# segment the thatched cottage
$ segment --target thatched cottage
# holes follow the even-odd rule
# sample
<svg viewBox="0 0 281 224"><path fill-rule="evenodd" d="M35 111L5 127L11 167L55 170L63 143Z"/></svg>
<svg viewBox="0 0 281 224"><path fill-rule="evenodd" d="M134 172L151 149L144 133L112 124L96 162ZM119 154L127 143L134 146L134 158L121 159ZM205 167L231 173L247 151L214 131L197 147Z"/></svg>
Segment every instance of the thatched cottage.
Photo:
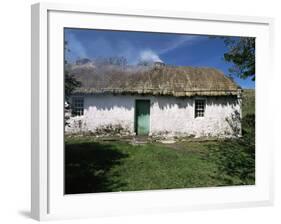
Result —
<svg viewBox="0 0 281 224"><path fill-rule="evenodd" d="M66 133L85 132L89 132L99 135L106 135L117 134L121 135L184 136L192 136L196 137L205 136L228 137L241 135L241 125L240 121L241 113L241 90L231 79L227 77L221 72L213 68L183 67L169 66L157 62L154 66L131 68L123 68L111 66L100 68L92 64L72 66L69 71L82 85L75 92L71 98L72 114L69 124L66 128Z"/></svg>

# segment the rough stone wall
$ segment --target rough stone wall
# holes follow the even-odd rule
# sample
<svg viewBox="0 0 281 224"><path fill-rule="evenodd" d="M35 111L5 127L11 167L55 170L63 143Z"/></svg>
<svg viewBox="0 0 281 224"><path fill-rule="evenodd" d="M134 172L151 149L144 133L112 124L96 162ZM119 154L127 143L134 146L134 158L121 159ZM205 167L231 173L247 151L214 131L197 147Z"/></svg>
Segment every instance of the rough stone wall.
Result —
<svg viewBox="0 0 281 224"><path fill-rule="evenodd" d="M204 136L221 137L226 137L239 136L241 133L241 101L235 97L201 97L197 99L206 99L205 117L195 118L194 101L197 97L191 97L180 98L164 96L145 96L123 95L89 95L84 97L84 115L80 117L72 117L70 120L70 126L65 128L67 133L87 132L91 132L98 135L109 134L130 135L134 135L135 99L149 99L151 103L150 114L150 135L157 136L189 136L200 137Z"/></svg>
<svg viewBox="0 0 281 224"><path fill-rule="evenodd" d="M134 135L134 100L131 96L105 95L88 95L84 97L84 115L80 116L72 117L70 122L70 126L66 127L66 133L89 132L101 135L111 134Z"/></svg>
<svg viewBox="0 0 281 224"><path fill-rule="evenodd" d="M206 100L206 104L204 117L199 117L195 118L195 105L194 101L196 98L181 99L170 97L166 97L164 98L159 98L156 100L151 108L151 132L155 135L163 133L168 133L168 135L185 136L192 136L196 137L207 136L229 137L241 134L241 119L240 121L241 113L240 104L237 98L225 97L215 97L197 98ZM233 126L238 127L235 134ZM239 114L239 117L232 118Z"/></svg>

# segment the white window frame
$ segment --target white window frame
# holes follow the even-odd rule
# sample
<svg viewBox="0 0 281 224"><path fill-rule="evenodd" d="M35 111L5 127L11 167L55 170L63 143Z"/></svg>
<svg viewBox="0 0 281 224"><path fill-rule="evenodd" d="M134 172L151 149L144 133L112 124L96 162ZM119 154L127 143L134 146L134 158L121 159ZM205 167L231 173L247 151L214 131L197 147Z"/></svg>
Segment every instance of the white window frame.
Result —
<svg viewBox="0 0 281 224"><path fill-rule="evenodd" d="M207 102L206 98L200 98L196 97L194 100L194 118L197 119L203 119L206 115L206 108ZM203 101L203 105L204 107L203 112L203 116L196 116L196 101Z"/></svg>

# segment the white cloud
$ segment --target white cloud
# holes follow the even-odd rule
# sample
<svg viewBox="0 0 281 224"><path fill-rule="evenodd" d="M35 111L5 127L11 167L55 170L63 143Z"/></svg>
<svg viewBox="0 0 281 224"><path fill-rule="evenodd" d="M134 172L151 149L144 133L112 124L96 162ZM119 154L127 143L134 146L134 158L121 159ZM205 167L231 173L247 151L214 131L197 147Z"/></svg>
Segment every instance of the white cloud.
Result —
<svg viewBox="0 0 281 224"><path fill-rule="evenodd" d="M198 36L181 35L181 36L172 40L167 47L160 50L159 53L160 54L164 54L176 49L177 48L181 47L183 45L188 43L189 44L195 43L193 42L199 39Z"/></svg>
<svg viewBox="0 0 281 224"><path fill-rule="evenodd" d="M160 46L146 46L136 45L131 41L124 39L116 40L113 42L101 36L93 39L92 41L84 42L80 41L72 32L66 32L66 38L68 42L70 51L66 54L67 60L74 62L73 61L79 58L84 58L107 57L122 56L126 58L129 64L137 64L140 60L145 61L153 62L158 61L162 62L160 55L168 53L176 49L181 47L186 44L192 44L196 41L199 40L198 36L182 35L171 39L165 43L162 42Z"/></svg>
<svg viewBox="0 0 281 224"><path fill-rule="evenodd" d="M139 54L139 59L142 61L153 62L160 61L158 62L163 62L160 58L158 54L150 49L148 49L141 51Z"/></svg>

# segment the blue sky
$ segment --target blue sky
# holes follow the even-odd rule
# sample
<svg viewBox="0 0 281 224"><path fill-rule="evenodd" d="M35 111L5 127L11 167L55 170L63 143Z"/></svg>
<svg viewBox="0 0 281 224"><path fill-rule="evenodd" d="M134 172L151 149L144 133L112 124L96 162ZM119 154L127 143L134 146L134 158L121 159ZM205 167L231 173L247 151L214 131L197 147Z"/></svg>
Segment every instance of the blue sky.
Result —
<svg viewBox="0 0 281 224"><path fill-rule="evenodd" d="M209 67L213 67L222 71L227 75L229 74L228 69L233 65L224 61L223 56L227 49L222 39L218 38L209 38L209 36L180 34L159 33L137 32L116 31L79 29L73 29L65 28L65 39L68 43L69 52L66 52L66 60L69 62L73 62L78 59L85 58L93 59L99 57L105 57L122 56L126 58L129 64L136 64L141 60L153 60L162 61L167 64L186 66ZM255 88L255 83L249 79L244 80L234 77L235 81L243 88Z"/></svg>

